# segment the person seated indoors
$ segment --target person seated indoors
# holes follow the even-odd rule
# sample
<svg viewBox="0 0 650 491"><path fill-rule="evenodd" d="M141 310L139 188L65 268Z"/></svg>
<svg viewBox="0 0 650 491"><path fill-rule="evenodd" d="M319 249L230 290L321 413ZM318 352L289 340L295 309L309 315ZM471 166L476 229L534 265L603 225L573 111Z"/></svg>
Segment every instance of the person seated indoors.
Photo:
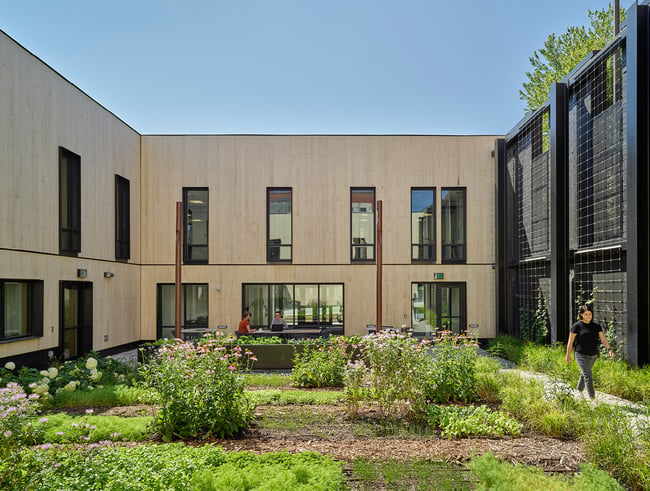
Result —
<svg viewBox="0 0 650 491"><path fill-rule="evenodd" d="M282 313L280 310L276 310L274 318L271 323L270 328L271 331L281 331L288 328L286 321L282 318Z"/></svg>
<svg viewBox="0 0 650 491"><path fill-rule="evenodd" d="M249 333L253 331L252 330L250 326L250 313L248 312L244 312L242 319L239 324L237 332L243 334Z"/></svg>

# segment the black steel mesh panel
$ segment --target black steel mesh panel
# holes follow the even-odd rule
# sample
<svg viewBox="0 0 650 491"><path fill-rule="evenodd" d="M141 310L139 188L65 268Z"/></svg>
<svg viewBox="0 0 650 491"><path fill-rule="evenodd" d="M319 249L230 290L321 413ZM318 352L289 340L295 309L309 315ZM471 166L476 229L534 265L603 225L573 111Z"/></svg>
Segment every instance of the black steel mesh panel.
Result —
<svg viewBox="0 0 650 491"><path fill-rule="evenodd" d="M546 318L551 307L550 303L551 283L549 262L545 260L529 260L509 269L510 280L513 287L514 300L512 316L521 333L530 332L539 308L546 309Z"/></svg>
<svg viewBox="0 0 650 491"><path fill-rule="evenodd" d="M569 110L570 246L574 250L620 242L626 236L626 161L626 108L625 103L626 87L624 74L625 66L625 51L620 45L606 56L593 63L570 88Z"/></svg>
<svg viewBox="0 0 650 491"><path fill-rule="evenodd" d="M548 108L535 114L507 144L506 152L508 179L508 186L506 200L506 232L508 248L507 252L509 281L513 298L509 317L517 327L518 333L523 336L531 336L536 320L540 319L539 308L541 304L548 312L551 286L549 257L550 253L550 165L549 142L549 112Z"/></svg>
<svg viewBox="0 0 650 491"><path fill-rule="evenodd" d="M544 254L549 251L549 224L550 210L549 206L550 190L548 123L548 110L539 113L525 125L517 136L507 143L507 161L509 186L512 190L512 197L508 201L508 213L511 220L508 227L508 243L512 245L508 255L510 259L524 259Z"/></svg>
<svg viewBox="0 0 650 491"><path fill-rule="evenodd" d="M619 247L611 249L589 251L575 255L574 262L573 296L574 300L574 319L577 318L577 308L579 304L591 301L594 312L594 320L600 323L605 329L609 325L615 328L618 342L626 345L627 307L627 281L626 260L625 252Z"/></svg>

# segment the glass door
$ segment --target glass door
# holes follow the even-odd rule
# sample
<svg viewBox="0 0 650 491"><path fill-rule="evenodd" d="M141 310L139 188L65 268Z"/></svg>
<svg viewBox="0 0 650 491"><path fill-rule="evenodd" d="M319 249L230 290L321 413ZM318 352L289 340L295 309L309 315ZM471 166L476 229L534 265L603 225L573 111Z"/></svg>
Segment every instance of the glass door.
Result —
<svg viewBox="0 0 650 491"><path fill-rule="evenodd" d="M92 283L80 282L61 282L60 312L61 328L60 348L65 359L75 358L91 351L93 346L92 331Z"/></svg>

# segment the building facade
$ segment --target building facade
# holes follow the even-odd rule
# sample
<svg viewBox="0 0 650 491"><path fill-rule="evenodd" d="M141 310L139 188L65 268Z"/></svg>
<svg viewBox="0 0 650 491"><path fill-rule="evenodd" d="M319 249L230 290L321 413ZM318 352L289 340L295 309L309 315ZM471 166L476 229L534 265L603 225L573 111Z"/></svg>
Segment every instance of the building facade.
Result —
<svg viewBox="0 0 650 491"><path fill-rule="evenodd" d="M92 349L106 352L173 334L177 202L182 203L182 323L185 328L221 328L226 332L235 331L243 310L251 310L253 327L268 327L274 311L280 310L290 326L364 335L368 325L376 324L377 230L378 202L382 202L382 325L397 327L406 326L425 336L437 328L461 332L470 329L482 339L496 335L495 259L495 164L493 154L495 136L439 136L231 135L199 136L141 135L0 31L0 359L43 360L49 355L77 356Z"/></svg>

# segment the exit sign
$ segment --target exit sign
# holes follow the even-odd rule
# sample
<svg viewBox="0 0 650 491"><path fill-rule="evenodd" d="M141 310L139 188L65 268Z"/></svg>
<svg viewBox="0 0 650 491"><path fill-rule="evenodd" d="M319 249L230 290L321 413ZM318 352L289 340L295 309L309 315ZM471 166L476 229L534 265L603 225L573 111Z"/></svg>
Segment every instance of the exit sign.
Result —
<svg viewBox="0 0 650 491"><path fill-rule="evenodd" d="M444 273L434 273L434 279L436 280L440 280L444 279Z"/></svg>

